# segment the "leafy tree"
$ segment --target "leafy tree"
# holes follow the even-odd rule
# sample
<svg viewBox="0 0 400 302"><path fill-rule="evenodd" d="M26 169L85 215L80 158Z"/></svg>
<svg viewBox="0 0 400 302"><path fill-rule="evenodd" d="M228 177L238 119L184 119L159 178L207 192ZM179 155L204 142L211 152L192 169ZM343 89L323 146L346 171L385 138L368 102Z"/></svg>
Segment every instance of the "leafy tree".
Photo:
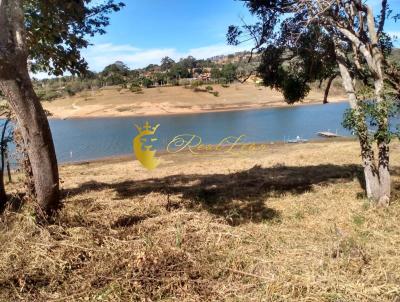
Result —
<svg viewBox="0 0 400 302"><path fill-rule="evenodd" d="M110 74L115 73L119 74L123 76L127 76L128 75L130 70L129 69L123 62L118 61L110 65L106 66L102 72L103 75L107 75Z"/></svg>
<svg viewBox="0 0 400 302"><path fill-rule="evenodd" d="M156 64L150 64L143 70L148 71L149 71L153 72L157 70L159 70L159 66Z"/></svg>
<svg viewBox="0 0 400 302"><path fill-rule="evenodd" d="M180 60L180 62L179 62L182 67L188 70L190 70L190 75L193 74L193 70L197 65L197 60L192 56L187 56L189 57Z"/></svg>
<svg viewBox="0 0 400 302"><path fill-rule="evenodd" d="M328 83L323 102L327 103L328 94L332 82L338 75L338 70L333 42L329 33L316 24L311 24L305 29L298 25L300 19L305 16L302 15L291 18L287 18L282 22L280 30L280 35L274 38L274 33L266 29L270 25L279 26L278 20L271 16L267 24L258 24L245 28L251 32L251 36L255 39L256 48L260 50L262 55L260 64L257 71L262 78L265 85L278 90L282 92L286 102L292 104L301 100L306 96L310 90L310 84L316 81L322 82L328 79ZM241 28L232 25L228 30L228 42L232 44L239 44L238 38L244 33ZM260 7L254 6L252 12L258 15L269 14L273 13L260 4ZM276 9L271 7L271 11L285 9L277 5ZM292 86L296 85L297 89Z"/></svg>
<svg viewBox="0 0 400 302"><path fill-rule="evenodd" d="M127 82L127 79L130 73L130 72L129 68L122 62L118 61L114 63L105 67L101 74L102 77L108 85L119 85L123 84Z"/></svg>
<svg viewBox="0 0 400 302"><path fill-rule="evenodd" d="M193 72L199 74L203 73L203 69L198 67L194 69Z"/></svg>
<svg viewBox="0 0 400 302"><path fill-rule="evenodd" d="M91 80L93 80L97 78L97 73L89 70L88 70L82 75L82 79Z"/></svg>
<svg viewBox="0 0 400 302"><path fill-rule="evenodd" d="M0 89L6 97L16 117L31 168L32 172L36 198L39 209L38 214L51 215L59 207L59 176L56 155L49 125L45 113L35 92L28 71L28 58L32 59L32 71L45 71L50 74L59 75L66 71L76 74L86 73L88 63L81 57L80 50L87 47L89 43L88 38L97 34L105 34L104 28L109 24L108 14L121 9L123 4L109 0L104 4L97 4L92 0L78 1L46 0L0 0Z"/></svg>
<svg viewBox="0 0 400 302"><path fill-rule="evenodd" d="M211 69L211 77L214 79L218 79L222 77L220 69L217 67L215 67Z"/></svg>
<svg viewBox="0 0 400 302"><path fill-rule="evenodd" d="M163 58L162 57L161 64L161 69L162 71L166 71L170 70L175 63L175 61L169 57L167 56Z"/></svg>
<svg viewBox="0 0 400 302"><path fill-rule="evenodd" d="M172 66L168 74L168 76L172 79L190 78L190 73L186 67L180 62Z"/></svg>
<svg viewBox="0 0 400 302"><path fill-rule="evenodd" d="M137 70L132 70L129 72L129 76L131 79L135 79L140 77L140 72Z"/></svg>
<svg viewBox="0 0 400 302"><path fill-rule="evenodd" d="M232 63L228 63L223 66L221 70L221 77L226 79L229 83L234 81L236 78L236 71L237 67L233 64Z"/></svg>
<svg viewBox="0 0 400 302"><path fill-rule="evenodd" d="M167 83L168 82L168 78L166 74L164 73L163 73L158 72L153 74L153 79L155 83L158 83L158 85L162 85Z"/></svg>
<svg viewBox="0 0 400 302"><path fill-rule="evenodd" d="M146 77L144 77L141 81L142 86L145 86L143 87L149 88L154 85L154 83L150 78Z"/></svg>
<svg viewBox="0 0 400 302"><path fill-rule="evenodd" d="M392 48L391 40L384 32L385 21L391 14L387 0L381 0L381 9L378 17L374 16L371 6L360 0L335 1L323 0L280 0L276 1L262 0L244 0L251 13L260 20L255 25L230 26L227 33L228 43L238 44L243 36L251 37L256 42L253 51L258 50L262 55L262 61L259 70L265 85L282 90L287 101L291 103L302 100L308 93L310 83L316 80L332 79L339 72L351 106L351 114L347 114L345 126L353 129L357 135L360 142L366 185L367 197L381 204L387 204L390 196L389 143L394 134L390 131L389 120L391 113L390 99L384 89L384 84L391 88L394 94L400 95L400 73L396 66L387 60ZM361 97L356 89L356 82L360 86L369 88L372 92L368 98ZM377 134L371 135L368 128L368 123L372 118ZM376 161L372 143L376 142L378 150L378 158ZM366 100L372 100L372 105L365 106ZM396 14L395 19L400 17Z"/></svg>
<svg viewBox="0 0 400 302"><path fill-rule="evenodd" d="M196 67L203 68L211 68L215 67L216 64L209 59L203 60L205 59L201 59L196 61Z"/></svg>

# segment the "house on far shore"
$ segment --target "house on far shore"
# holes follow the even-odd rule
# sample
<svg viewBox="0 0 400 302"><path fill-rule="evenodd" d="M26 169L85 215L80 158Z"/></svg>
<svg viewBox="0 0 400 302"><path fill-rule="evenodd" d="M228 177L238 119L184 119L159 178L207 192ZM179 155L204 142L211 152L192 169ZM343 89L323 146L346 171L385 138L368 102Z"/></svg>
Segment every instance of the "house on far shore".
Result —
<svg viewBox="0 0 400 302"><path fill-rule="evenodd" d="M197 76L197 80L205 81L209 81L211 78L211 73L209 72L203 72L203 73Z"/></svg>
<svg viewBox="0 0 400 302"><path fill-rule="evenodd" d="M195 79L203 81L207 81L211 80L211 68L206 67L206 68L201 69L201 72L197 73L196 73L193 75Z"/></svg>
<svg viewBox="0 0 400 302"><path fill-rule="evenodd" d="M246 81L246 82L254 84L262 84L263 82L262 78L259 77L255 75L251 75Z"/></svg>

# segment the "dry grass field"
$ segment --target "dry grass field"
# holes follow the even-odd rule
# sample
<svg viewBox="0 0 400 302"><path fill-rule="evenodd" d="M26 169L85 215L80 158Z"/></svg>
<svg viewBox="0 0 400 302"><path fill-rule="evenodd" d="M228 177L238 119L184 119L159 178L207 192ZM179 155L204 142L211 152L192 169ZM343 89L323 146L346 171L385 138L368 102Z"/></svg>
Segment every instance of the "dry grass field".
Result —
<svg viewBox="0 0 400 302"><path fill-rule="evenodd" d="M43 106L52 113L54 118L91 117L107 117L141 115L156 115L194 113L229 110L251 109L278 106L289 106L284 101L282 94L275 90L250 84L243 84L235 83L226 88L219 85L212 85L214 91L219 93L218 98L209 93L198 92L182 87L164 87L145 89L139 95L126 89L121 89L117 87L107 87L93 92L87 91L72 97L68 97L48 102L43 102ZM322 103L324 90L315 87L302 103ZM341 86L335 85L331 90L329 101L334 102L346 100L347 98Z"/></svg>
<svg viewBox="0 0 400 302"><path fill-rule="evenodd" d="M54 222L45 226L35 224L29 208L7 210L0 223L0 301L273 301L400 301L400 144L392 145L393 203L387 208L375 208L365 199L357 143L352 141L326 141L295 145L270 145L267 150L245 155L219 154L169 154L161 156L161 166L156 170L148 173L134 160L116 160L61 166L64 206Z"/></svg>

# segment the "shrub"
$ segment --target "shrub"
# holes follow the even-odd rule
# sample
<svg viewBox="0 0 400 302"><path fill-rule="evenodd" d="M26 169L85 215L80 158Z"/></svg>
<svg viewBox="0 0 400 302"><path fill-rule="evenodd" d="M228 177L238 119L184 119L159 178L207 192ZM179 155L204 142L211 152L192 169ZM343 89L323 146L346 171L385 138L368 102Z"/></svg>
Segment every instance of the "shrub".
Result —
<svg viewBox="0 0 400 302"><path fill-rule="evenodd" d="M74 96L76 94L80 92L84 89L83 85L80 84L82 83L77 82L73 82L69 84L64 88L64 89L66 93L70 96Z"/></svg>
<svg viewBox="0 0 400 302"><path fill-rule="evenodd" d="M136 93L140 93L142 92L142 88L139 86L135 84L132 84L130 88L130 91Z"/></svg>
<svg viewBox="0 0 400 302"><path fill-rule="evenodd" d="M183 85L186 89L188 85L189 87L190 85L191 84L189 80L185 79L183 79L179 81L179 85Z"/></svg>
<svg viewBox="0 0 400 302"><path fill-rule="evenodd" d="M217 91L213 91L215 92L210 92L216 97L220 96L219 95L219 92Z"/></svg>
<svg viewBox="0 0 400 302"><path fill-rule="evenodd" d="M197 81L193 81L192 80L191 85L193 88L201 86L204 84L203 81L199 80L195 80Z"/></svg>
<svg viewBox="0 0 400 302"><path fill-rule="evenodd" d="M222 77L218 79L218 83L221 83L221 87L223 85L228 85L228 80L226 78Z"/></svg>
<svg viewBox="0 0 400 302"><path fill-rule="evenodd" d="M208 91L212 91L213 89L213 87L211 86L207 86L206 89Z"/></svg>
<svg viewBox="0 0 400 302"><path fill-rule="evenodd" d="M224 83L220 85L222 86L221 87L225 88L229 88L231 86L229 85Z"/></svg>
<svg viewBox="0 0 400 302"><path fill-rule="evenodd" d="M145 77L145 78L142 79L142 85L147 88L149 88L154 85L153 81L150 79Z"/></svg>
<svg viewBox="0 0 400 302"><path fill-rule="evenodd" d="M204 89L197 87L196 87L192 89L194 90L192 91L197 92L208 92L206 91L208 90Z"/></svg>
<svg viewBox="0 0 400 302"><path fill-rule="evenodd" d="M62 94L60 92L56 91L50 91L46 92L44 91L41 91L37 92L37 94L38 98L42 101L51 101L57 98L62 97Z"/></svg>
<svg viewBox="0 0 400 302"><path fill-rule="evenodd" d="M172 79L169 84L172 86L180 86L180 84L178 80L174 79Z"/></svg>

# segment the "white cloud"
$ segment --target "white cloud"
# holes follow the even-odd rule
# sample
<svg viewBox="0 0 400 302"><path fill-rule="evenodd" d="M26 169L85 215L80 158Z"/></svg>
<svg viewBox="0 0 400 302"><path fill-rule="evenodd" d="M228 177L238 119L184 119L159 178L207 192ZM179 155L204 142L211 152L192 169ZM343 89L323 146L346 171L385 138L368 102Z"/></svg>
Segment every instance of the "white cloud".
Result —
<svg viewBox="0 0 400 302"><path fill-rule="evenodd" d="M175 60L191 55L198 59L205 59L213 56L233 53L239 51L248 50L249 46L244 45L240 46L232 46L221 44L213 45L191 49L187 52L180 52L174 48L141 49L127 44L121 45L108 43L106 44L99 44L91 46L83 52L83 55L88 62L91 70L100 71L106 66L116 61L121 61L128 65L131 68L141 68L151 64L159 64L163 57L168 56Z"/></svg>
<svg viewBox="0 0 400 302"><path fill-rule="evenodd" d="M388 31L387 34L392 37L395 38L399 39L400 37L400 31L396 32L397 31Z"/></svg>
<svg viewBox="0 0 400 302"><path fill-rule="evenodd" d="M89 64L89 69L96 71L101 71L104 67L117 61L121 61L128 65L131 68L138 68L146 66L152 63L159 63L162 57L168 56L172 57L176 57L177 53L175 49L170 48L160 49L141 49L128 45L100 44L91 46L86 50L82 54Z"/></svg>
<svg viewBox="0 0 400 302"><path fill-rule="evenodd" d="M100 44L96 46L96 49L100 51L107 52L122 52L135 51L139 51L140 49L127 44L123 45L114 45L110 43L106 43L104 44Z"/></svg>

